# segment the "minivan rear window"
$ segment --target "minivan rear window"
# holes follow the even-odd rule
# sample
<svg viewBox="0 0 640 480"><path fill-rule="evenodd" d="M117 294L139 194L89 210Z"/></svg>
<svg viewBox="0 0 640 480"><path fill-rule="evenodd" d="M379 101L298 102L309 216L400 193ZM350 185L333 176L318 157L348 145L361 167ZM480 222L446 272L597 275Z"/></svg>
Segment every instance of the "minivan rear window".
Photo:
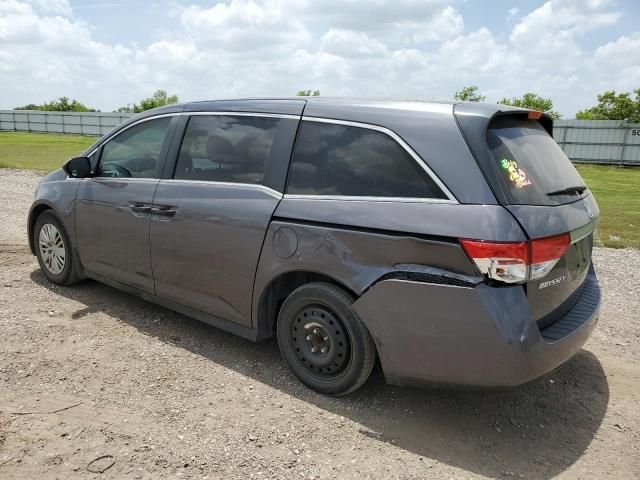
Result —
<svg viewBox="0 0 640 480"><path fill-rule="evenodd" d="M573 202L587 191L579 174L561 149L540 123L534 120L528 120L505 116L494 119L487 132L487 142L490 149L502 183L511 198L509 203L514 204L545 205L555 205Z"/></svg>

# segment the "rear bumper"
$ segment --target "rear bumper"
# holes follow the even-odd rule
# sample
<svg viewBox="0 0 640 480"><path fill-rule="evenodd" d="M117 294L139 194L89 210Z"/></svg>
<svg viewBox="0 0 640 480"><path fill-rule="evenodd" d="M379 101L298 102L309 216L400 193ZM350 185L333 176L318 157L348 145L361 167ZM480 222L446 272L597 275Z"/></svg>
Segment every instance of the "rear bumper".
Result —
<svg viewBox="0 0 640 480"><path fill-rule="evenodd" d="M440 383L488 387L509 387L526 383L555 369L579 351L590 335L597 322L601 298L600 289L595 273L592 269L586 277L582 294L575 307L563 318L541 331L529 310L523 286L495 288L483 284L474 288L441 285L399 280L387 280L377 283L352 305L374 336L387 382L400 385L414 385Z"/></svg>

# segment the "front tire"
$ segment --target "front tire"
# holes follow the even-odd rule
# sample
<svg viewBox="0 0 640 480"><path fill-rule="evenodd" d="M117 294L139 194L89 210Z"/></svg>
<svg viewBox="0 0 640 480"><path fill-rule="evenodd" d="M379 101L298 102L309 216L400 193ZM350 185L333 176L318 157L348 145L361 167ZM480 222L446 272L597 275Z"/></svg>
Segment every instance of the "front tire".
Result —
<svg viewBox="0 0 640 480"><path fill-rule="evenodd" d="M277 336L280 349L287 364L296 377L311 389L327 395L343 395L353 392L363 385L369 377L374 365L376 352L373 340L367 329L351 306L354 300L353 296L337 286L326 283L311 283L299 287L287 297L278 315L277 328Z"/></svg>
<svg viewBox="0 0 640 480"><path fill-rule="evenodd" d="M70 285L79 281L80 278L77 272L77 267L68 236L64 227L52 211L45 211L39 215L36 221L33 233L34 236L33 241L35 246L36 254L41 270L47 279L51 282L58 285Z"/></svg>

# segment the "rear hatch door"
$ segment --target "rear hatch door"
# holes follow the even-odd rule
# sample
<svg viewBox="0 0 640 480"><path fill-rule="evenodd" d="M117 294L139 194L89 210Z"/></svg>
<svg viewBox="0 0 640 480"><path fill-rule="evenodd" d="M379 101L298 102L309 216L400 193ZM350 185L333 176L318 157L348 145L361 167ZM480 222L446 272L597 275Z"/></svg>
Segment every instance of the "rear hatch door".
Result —
<svg viewBox="0 0 640 480"><path fill-rule="evenodd" d="M495 116L489 123L485 136L485 156L477 156L480 165L500 202L517 220L531 240L568 234L570 244L552 269L542 277L529 280L526 284L527 295L532 314L541 328L548 326L566 314L579 299L581 287L590 268L593 243L593 235L599 215L599 209L591 193L577 171L550 134L551 124L547 117L540 118L539 113L526 111Z"/></svg>

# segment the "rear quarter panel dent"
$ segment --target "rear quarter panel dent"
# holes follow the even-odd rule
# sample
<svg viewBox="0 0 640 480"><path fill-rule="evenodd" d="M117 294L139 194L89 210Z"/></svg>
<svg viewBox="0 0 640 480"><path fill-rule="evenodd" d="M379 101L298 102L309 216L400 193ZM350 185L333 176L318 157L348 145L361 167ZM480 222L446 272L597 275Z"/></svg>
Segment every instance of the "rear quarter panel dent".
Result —
<svg viewBox="0 0 640 480"><path fill-rule="evenodd" d="M279 221L271 222L267 233L258 266L254 288L252 314L254 328L258 328L258 322L260 303L264 293L274 280L285 273L296 271L304 271L322 274L335 280L359 296L377 280L386 274L406 270L409 265L434 267L443 271L448 271L468 276L475 276L475 270L458 244L425 240L409 236L395 236L348 230L324 226L317 226ZM284 227L295 232L298 244L296 251L289 258L283 258L277 254L274 244L274 233Z"/></svg>
<svg viewBox="0 0 640 480"><path fill-rule="evenodd" d="M383 370L387 381L394 384L413 384L412 378L433 382L468 384L496 384L511 368L509 360L514 353L535 349L542 341L530 319L522 287L493 288L481 285L474 288L436 285L397 280L385 280L375 285L354 303L353 307L362 319L376 341Z"/></svg>

